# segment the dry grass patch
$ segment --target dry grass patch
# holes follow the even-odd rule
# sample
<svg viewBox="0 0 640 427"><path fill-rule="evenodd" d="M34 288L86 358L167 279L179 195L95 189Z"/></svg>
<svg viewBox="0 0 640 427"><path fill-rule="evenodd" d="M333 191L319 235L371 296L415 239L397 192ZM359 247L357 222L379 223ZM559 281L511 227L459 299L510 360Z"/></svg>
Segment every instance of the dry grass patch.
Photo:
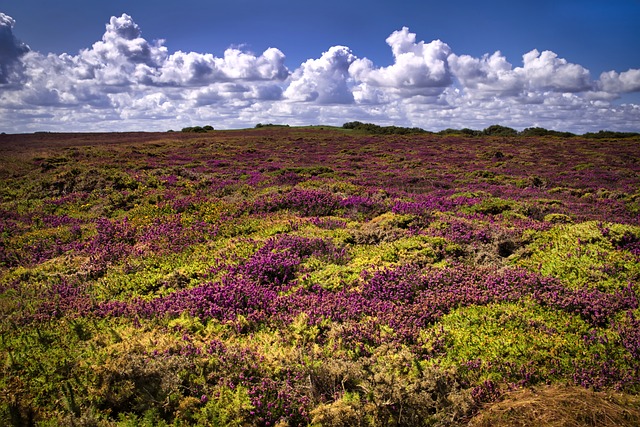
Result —
<svg viewBox="0 0 640 427"><path fill-rule="evenodd" d="M561 386L549 386L543 388L519 390L506 395L503 400L488 407L471 420L468 426L479 427L523 426L532 427L542 426L549 427L559 426L566 427L585 427L589 426L608 427L635 427L640 426L640 397L612 392L596 392L579 387Z"/></svg>

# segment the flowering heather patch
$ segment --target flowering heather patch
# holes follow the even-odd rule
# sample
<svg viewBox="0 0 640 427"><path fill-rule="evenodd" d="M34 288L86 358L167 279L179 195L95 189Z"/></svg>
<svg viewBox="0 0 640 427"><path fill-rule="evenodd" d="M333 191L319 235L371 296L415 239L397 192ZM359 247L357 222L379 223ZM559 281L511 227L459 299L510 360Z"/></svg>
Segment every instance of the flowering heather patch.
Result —
<svg viewBox="0 0 640 427"><path fill-rule="evenodd" d="M467 244L475 242L482 243L487 243L491 241L491 237L486 226L476 229L467 222L459 221L450 221L452 222L442 224L440 227L434 230L434 234L443 237L445 237L456 243L465 243Z"/></svg>
<svg viewBox="0 0 640 427"><path fill-rule="evenodd" d="M347 224L346 220L330 218L314 217L310 218L310 222L317 227L326 229L331 230L341 228L346 228Z"/></svg>
<svg viewBox="0 0 640 427"><path fill-rule="evenodd" d="M254 204L250 212L271 212L279 210L291 210L298 213L302 216L328 216L333 214L334 210L338 209L342 202L340 198L329 192L317 190L305 189L294 189L283 195L277 195L267 199L258 199Z"/></svg>
<svg viewBox="0 0 640 427"><path fill-rule="evenodd" d="M0 164L18 159L0 190L0 351L4 361L0 378L0 425L410 425L462 425L488 403L523 387L564 384L632 395L640 394L640 215L640 146L637 139L600 140L550 137L463 137L431 135L365 135L345 130L283 127L198 134L61 135L15 136L20 144L0 146Z"/></svg>
<svg viewBox="0 0 640 427"><path fill-rule="evenodd" d="M183 223L182 216L178 214L174 217L159 219L155 219L151 225L144 227L142 233L136 241L145 249L138 249L138 251L160 254L164 251L169 252L180 252L193 244L205 242L209 238L215 236L216 232L215 227L202 221L197 220L189 224Z"/></svg>

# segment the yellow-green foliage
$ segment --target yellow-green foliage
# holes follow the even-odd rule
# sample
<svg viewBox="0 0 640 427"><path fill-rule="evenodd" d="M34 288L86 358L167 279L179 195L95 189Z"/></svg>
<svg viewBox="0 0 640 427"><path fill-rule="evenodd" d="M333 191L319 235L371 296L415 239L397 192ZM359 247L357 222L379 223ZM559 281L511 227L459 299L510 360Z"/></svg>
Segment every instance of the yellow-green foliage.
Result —
<svg viewBox="0 0 640 427"><path fill-rule="evenodd" d="M377 244L361 245L353 245L349 246L350 261L343 265L339 265L325 262L313 257L309 259L303 264L306 268L307 274L303 279L308 283L317 283L329 289L334 289L357 284L358 279L364 270L385 268L406 263L431 263L443 266L444 253L456 253L460 248L442 238L423 236L411 236L388 242L381 242Z"/></svg>
<svg viewBox="0 0 640 427"><path fill-rule="evenodd" d="M530 362L543 364L551 359L566 358L568 363L581 350L580 337L589 330L589 325L576 316L558 314L554 311L542 308L531 302L525 303L501 303L484 306L472 306L456 310L442 318L437 327L438 334L445 337L447 353L445 359L458 363L480 359L489 362L500 364L508 361L524 365ZM559 323L563 325L563 330L556 330Z"/></svg>
<svg viewBox="0 0 640 427"><path fill-rule="evenodd" d="M184 417L186 422L192 425L207 426L222 426L237 427L246 426L249 413L253 407L251 403L245 387L240 386L233 389L226 387L220 388L216 397L211 399L198 411L191 409L191 413L189 417Z"/></svg>
<svg viewBox="0 0 640 427"><path fill-rule="evenodd" d="M182 252L159 255L152 254L146 257L132 259L124 265L112 267L104 277L100 278L93 291L96 298L100 300L114 297L126 300L134 296L140 296L149 297L168 294L182 288L187 288L198 283L204 278L213 280L217 279L218 275L211 275L210 269L222 260L230 266L237 264L238 260L249 257L264 238L257 232L255 241L239 237L229 238L221 238L193 246ZM279 223L268 229L263 228L264 235L268 236L272 233L278 234L277 230L288 229L289 225L285 223Z"/></svg>
<svg viewBox="0 0 640 427"><path fill-rule="evenodd" d="M528 244L522 253L514 259L514 263L545 275L559 278L568 286L574 288L588 287L609 290L619 289L640 278L640 265L635 257L627 251L616 248L613 243L626 233L640 237L640 227L619 224L601 223L591 221L577 224L564 224L556 226L547 231L536 233L532 236L532 242ZM607 235L603 235L603 229Z"/></svg>
<svg viewBox="0 0 640 427"><path fill-rule="evenodd" d="M405 348L391 348L384 346L377 349L372 356L357 364L332 361L321 369L323 377L330 382L342 377L342 387L348 387L355 381L357 393L352 390L343 389L341 397L332 402L318 405L312 413L312 426L342 426L346 425L369 426L429 426L438 425L446 419L459 417L469 412L472 406L472 401L468 392L464 391L454 379L456 374L453 368L441 368L424 364Z"/></svg>
<svg viewBox="0 0 640 427"><path fill-rule="evenodd" d="M443 317L437 325L423 333L424 348L435 353L431 363L464 367L467 377L473 381L484 380L509 381L511 377L522 377L525 372L551 379L560 378L578 366L586 369L593 363L603 357L609 357L611 362L624 359L623 352L617 346L617 333L610 331L595 332L589 324L577 316L542 307L531 301L523 300L517 303L498 303L485 306L472 306L456 310ZM584 339L594 332L599 339L589 343ZM435 342L443 353L440 358L434 350ZM482 361L480 365L474 365L475 361Z"/></svg>

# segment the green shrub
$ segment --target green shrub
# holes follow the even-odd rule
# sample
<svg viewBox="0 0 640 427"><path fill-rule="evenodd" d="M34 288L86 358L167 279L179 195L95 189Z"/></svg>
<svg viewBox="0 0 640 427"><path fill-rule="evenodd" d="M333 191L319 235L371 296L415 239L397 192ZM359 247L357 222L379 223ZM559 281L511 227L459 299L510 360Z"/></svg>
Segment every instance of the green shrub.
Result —
<svg viewBox="0 0 640 427"><path fill-rule="evenodd" d="M213 131L214 129L213 127L209 125L204 125L206 126L200 126L188 127L182 128L181 132L190 133L205 133L209 131Z"/></svg>
<svg viewBox="0 0 640 427"><path fill-rule="evenodd" d="M494 136L518 136L518 131L512 128L507 127L499 125L491 125L482 131L483 135Z"/></svg>
<svg viewBox="0 0 640 427"><path fill-rule="evenodd" d="M514 202L498 198L491 198L480 201L482 202L465 209L471 212L486 214L497 215L502 213L506 211L512 210L514 206Z"/></svg>
<svg viewBox="0 0 640 427"><path fill-rule="evenodd" d="M544 216L544 221L556 224L567 224L574 223L572 219L569 215L557 213L553 213Z"/></svg>
<svg viewBox="0 0 640 427"><path fill-rule="evenodd" d="M390 126L381 126L370 123L364 123L357 121L352 122L348 122L343 124L343 129L349 129L362 131L373 134L382 134L386 135L393 134L402 134L400 135L412 134L429 133L425 130L420 128L415 127L411 128L404 127Z"/></svg>

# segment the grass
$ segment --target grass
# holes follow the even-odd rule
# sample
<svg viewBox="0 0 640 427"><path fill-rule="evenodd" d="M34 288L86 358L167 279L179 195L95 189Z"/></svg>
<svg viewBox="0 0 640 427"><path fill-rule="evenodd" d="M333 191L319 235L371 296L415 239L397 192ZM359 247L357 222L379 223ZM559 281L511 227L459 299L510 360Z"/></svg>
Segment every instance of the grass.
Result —
<svg viewBox="0 0 640 427"><path fill-rule="evenodd" d="M489 406L469 422L469 426L478 427L522 426L535 427L541 426L561 427L585 427L590 426L597 427L628 427L637 426L640 422L640 403L637 399L614 392L596 392L575 387L565 386L549 386L531 389L522 389L506 394L501 401Z"/></svg>

